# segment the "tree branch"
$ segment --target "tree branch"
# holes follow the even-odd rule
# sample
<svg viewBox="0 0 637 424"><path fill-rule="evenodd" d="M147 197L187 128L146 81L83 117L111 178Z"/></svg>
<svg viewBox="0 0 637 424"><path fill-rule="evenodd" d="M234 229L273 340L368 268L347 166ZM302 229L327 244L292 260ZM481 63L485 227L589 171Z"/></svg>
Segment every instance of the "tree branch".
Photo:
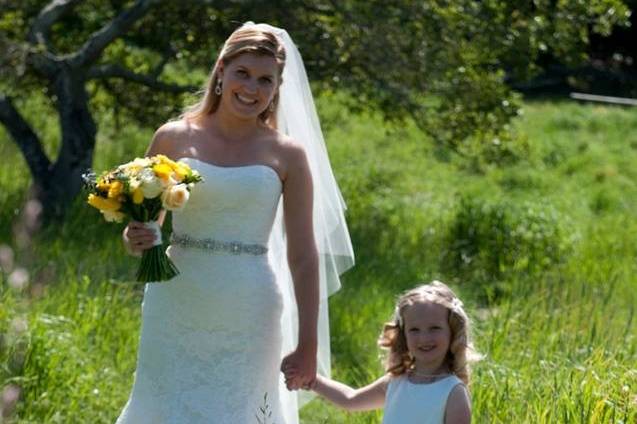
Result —
<svg viewBox="0 0 637 424"><path fill-rule="evenodd" d="M36 45L43 44L46 46L47 50L51 50L49 35L50 28L58 19L70 11L80 0L53 0L41 11L34 21L29 31L27 38L30 42Z"/></svg>
<svg viewBox="0 0 637 424"><path fill-rule="evenodd" d="M89 65L93 63L97 60L101 53L112 41L120 36L128 30L137 21L145 15L152 6L163 0L137 0L135 4L130 8L121 13L107 25L93 34L90 38L79 50L71 56L69 62L71 66L76 68Z"/></svg>
<svg viewBox="0 0 637 424"><path fill-rule="evenodd" d="M174 50L169 44L164 50L161 61L156 65L150 74L153 78L157 79L162 72L165 66L175 54Z"/></svg>
<svg viewBox="0 0 637 424"><path fill-rule="evenodd" d="M11 99L0 93L0 121L5 126L15 142L21 150L26 161L35 180L43 180L48 173L51 163L43 150L39 138L11 102Z"/></svg>
<svg viewBox="0 0 637 424"><path fill-rule="evenodd" d="M153 73L148 75L136 73L119 65L108 64L91 67L87 74L88 78L95 79L118 78L137 83L162 91L172 93L181 93L189 91L195 91L199 89L199 87L193 86L182 86L182 85L166 83L159 81Z"/></svg>
<svg viewBox="0 0 637 424"><path fill-rule="evenodd" d="M54 55L49 35L50 30L53 24L72 9L80 0L53 0L40 12L33 22L27 35L27 39L29 43L28 50L28 62L38 71L48 76L55 73L57 69L57 65L61 60Z"/></svg>

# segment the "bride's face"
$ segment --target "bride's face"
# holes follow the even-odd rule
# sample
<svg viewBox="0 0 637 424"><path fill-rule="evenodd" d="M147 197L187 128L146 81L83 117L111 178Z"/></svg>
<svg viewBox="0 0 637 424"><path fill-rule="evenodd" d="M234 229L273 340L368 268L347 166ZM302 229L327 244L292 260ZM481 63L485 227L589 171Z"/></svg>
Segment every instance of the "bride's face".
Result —
<svg viewBox="0 0 637 424"><path fill-rule="evenodd" d="M222 90L221 105L229 111L242 118L257 118L259 114L266 110L278 89L278 66L274 57L249 53L244 53L234 59L219 70L222 83Z"/></svg>

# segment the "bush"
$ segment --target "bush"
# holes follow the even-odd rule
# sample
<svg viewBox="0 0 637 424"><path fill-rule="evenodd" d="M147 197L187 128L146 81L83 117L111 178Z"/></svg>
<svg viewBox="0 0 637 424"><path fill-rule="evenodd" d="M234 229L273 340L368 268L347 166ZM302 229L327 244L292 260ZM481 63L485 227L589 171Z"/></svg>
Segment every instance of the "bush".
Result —
<svg viewBox="0 0 637 424"><path fill-rule="evenodd" d="M460 198L456 212L448 231L443 251L441 268L450 274L476 283L492 283L505 280L515 274L537 275L560 263L564 262L574 245L575 237L567 218L559 213L550 205L525 202L521 203L513 201L487 202L481 199L465 196Z"/></svg>

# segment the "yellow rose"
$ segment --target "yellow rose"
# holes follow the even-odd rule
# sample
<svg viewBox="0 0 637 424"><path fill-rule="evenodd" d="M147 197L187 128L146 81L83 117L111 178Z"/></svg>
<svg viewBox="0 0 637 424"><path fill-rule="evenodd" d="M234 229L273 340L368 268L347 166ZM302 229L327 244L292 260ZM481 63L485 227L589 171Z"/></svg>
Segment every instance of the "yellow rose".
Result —
<svg viewBox="0 0 637 424"><path fill-rule="evenodd" d="M121 205L117 200L104 198L93 194L90 194L88 198L88 203L92 206L102 211L116 211L120 209Z"/></svg>
<svg viewBox="0 0 637 424"><path fill-rule="evenodd" d="M141 204L143 202L144 198L144 194L141 188L138 188L133 191L132 196L133 203L137 204Z"/></svg>
<svg viewBox="0 0 637 424"><path fill-rule="evenodd" d="M190 194L185 184L177 184L166 189L162 195L162 204L165 209L173 211L178 211L182 209L188 200Z"/></svg>

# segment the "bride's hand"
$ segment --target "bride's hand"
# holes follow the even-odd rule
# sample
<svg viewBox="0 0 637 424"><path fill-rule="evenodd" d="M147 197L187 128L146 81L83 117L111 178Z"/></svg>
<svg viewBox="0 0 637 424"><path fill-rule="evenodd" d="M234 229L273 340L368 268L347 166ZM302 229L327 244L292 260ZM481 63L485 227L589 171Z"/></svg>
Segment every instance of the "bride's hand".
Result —
<svg viewBox="0 0 637 424"><path fill-rule="evenodd" d="M122 237L126 249L132 256L142 256L143 251L153 247L155 239L155 233L151 230L145 227L143 223L135 221L130 221L123 231Z"/></svg>
<svg viewBox="0 0 637 424"><path fill-rule="evenodd" d="M316 352L298 347L295 351L286 356L283 360L281 366L281 370L285 375L286 385L289 390L308 389L312 387L316 378L316 371L317 367L316 360Z"/></svg>

